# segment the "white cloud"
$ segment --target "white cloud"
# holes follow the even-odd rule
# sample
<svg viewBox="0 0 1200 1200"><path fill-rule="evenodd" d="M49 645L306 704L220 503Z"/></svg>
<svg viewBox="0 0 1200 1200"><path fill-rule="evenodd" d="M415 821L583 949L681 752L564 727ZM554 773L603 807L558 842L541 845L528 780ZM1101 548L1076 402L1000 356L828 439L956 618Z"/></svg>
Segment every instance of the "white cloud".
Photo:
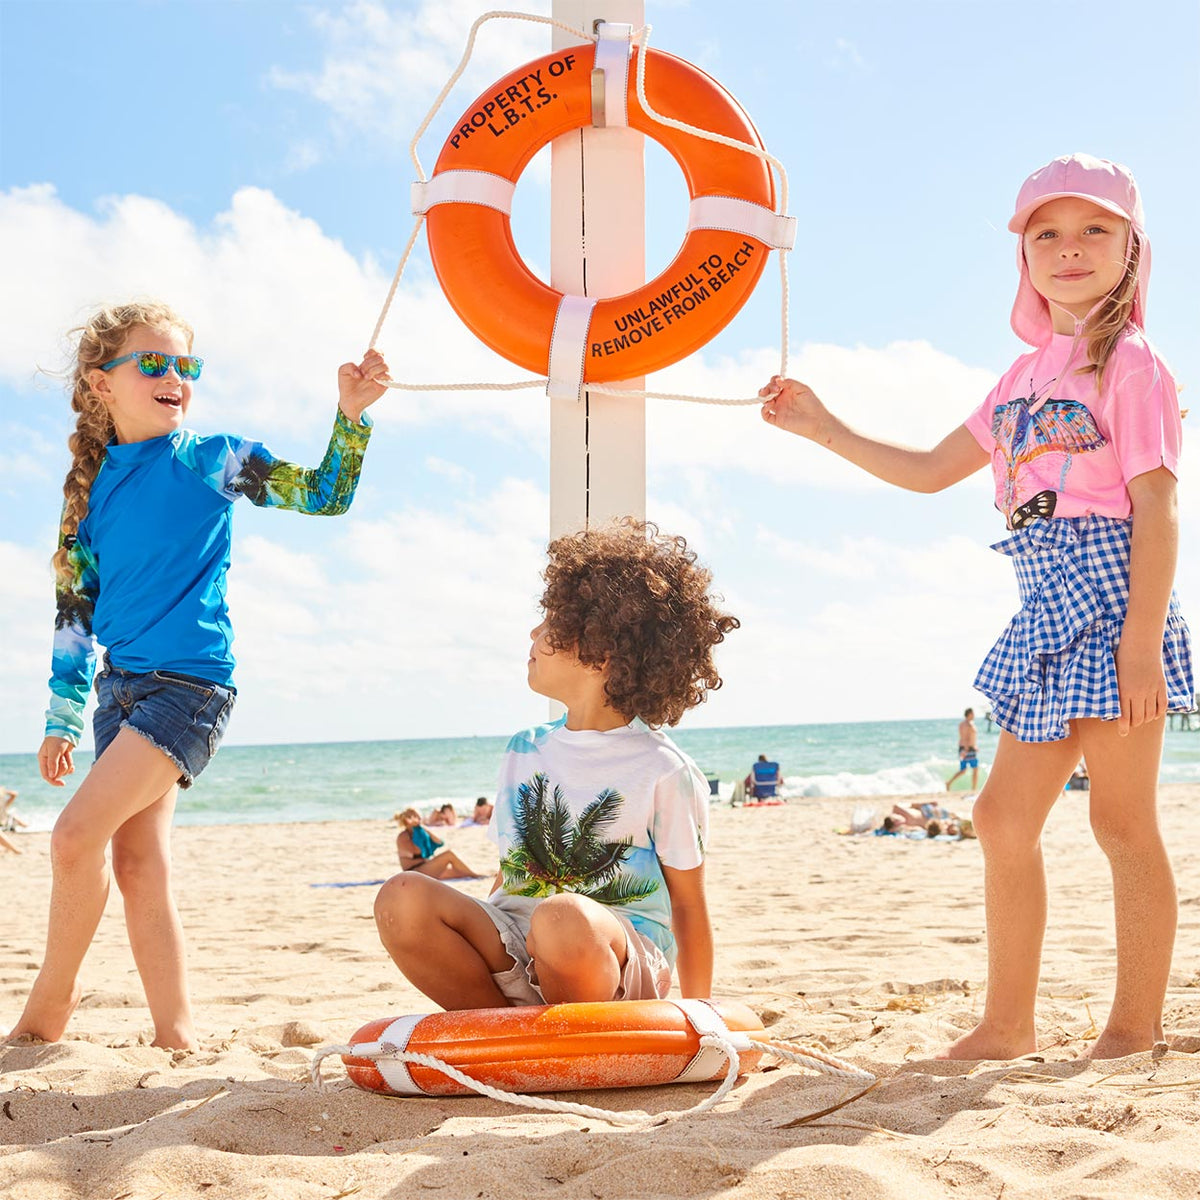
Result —
<svg viewBox="0 0 1200 1200"><path fill-rule="evenodd" d="M318 164L322 157L320 148L317 142L312 139L303 139L290 144L284 161L284 170L288 173L299 173L310 169Z"/></svg>
<svg viewBox="0 0 1200 1200"><path fill-rule="evenodd" d="M959 536L924 544L895 545L869 538L844 538L833 553L808 543L791 544L760 530L775 551L789 551L790 558L771 562L770 589L737 581L726 589L730 609L744 622L722 650L721 668L727 684L703 716L706 724L788 724L844 719L889 719L937 715L972 702L971 682L980 661L1018 606L1010 564L986 548Z"/></svg>
<svg viewBox="0 0 1200 1200"><path fill-rule="evenodd" d="M275 66L268 78L275 87L302 92L325 104L339 121L354 128L381 132L407 143L458 63L466 44L466 32L481 12L473 0L426 0L414 12L398 11L362 0L337 10L317 9L310 16L327 54L318 68L306 71ZM480 28L470 65L443 109L452 120L477 92L494 79L508 74L516 65L549 52L550 32L545 24L505 19L490 21ZM549 5L543 1L526 7L548 13Z"/></svg>
<svg viewBox="0 0 1200 1200"><path fill-rule="evenodd" d="M833 579L863 581L878 578L880 541L869 537L843 539L839 548L831 549L813 542L801 542L786 538L768 529L759 528L754 538L765 560L777 567L781 564L793 565L797 568Z"/></svg>
<svg viewBox="0 0 1200 1200"><path fill-rule="evenodd" d="M788 374L810 384L831 410L850 424L875 436L922 448L932 447L955 428L981 403L996 380L993 371L964 364L923 341L893 343L881 348L807 344L791 348ZM813 444L771 428L761 420L758 405L731 406L661 401L647 404L648 453L655 468L669 470L700 466L744 472L782 482L839 488L879 488L887 486ZM661 373L653 382L655 390L724 398L752 397L779 369L778 350L754 349L729 357L712 358L701 352ZM979 473L976 484L986 489L986 473Z"/></svg>
<svg viewBox="0 0 1200 1200"><path fill-rule="evenodd" d="M504 732L531 710L523 679L530 628L535 624L544 552L547 497L525 481L507 480L476 501L454 500L450 494L428 497L434 507L412 506L375 522L347 520L345 535L328 559L285 551L263 538L247 538L235 548L236 570L230 575L229 602L238 638L240 700L234 736L240 742L307 738L435 736L449 732Z"/></svg>
<svg viewBox="0 0 1200 1200"><path fill-rule="evenodd" d="M59 460L65 461L63 448L58 442L50 443L48 439L14 419L0 424L0 441L5 447L3 467L0 471L0 496L6 496L15 501L27 493L32 484L58 483L57 472ZM14 407L14 418L18 415Z"/></svg>
<svg viewBox="0 0 1200 1200"><path fill-rule="evenodd" d="M0 644L0 730L0 747L13 751L24 750L33 753L41 742L43 730L42 715L49 697L45 684L50 672L50 652L53 623L53 576L48 552L0 540L0 576L4 590Z"/></svg>
<svg viewBox="0 0 1200 1200"><path fill-rule="evenodd" d="M0 193L0 252L8 278L22 282L0 296L0 317L9 335L0 344L0 379L26 390L35 384L31 363L61 371L70 359L65 329L103 302L134 295L167 298L197 329L197 349L208 361L190 418L201 430L233 426L245 432L284 425L309 430L330 420L336 401L336 366L364 351L387 291L388 278L371 259L358 260L313 221L284 206L272 193L256 188L241 188L208 228L197 227L160 202L135 195L102 200L95 216L72 209L46 184ZM456 319L435 282L417 268L404 280L379 339L397 379L408 381L505 381L524 375L480 344ZM544 405L515 403L505 393L456 392L452 408L443 397L394 392L376 409L382 421L496 421L525 436L542 427Z"/></svg>
<svg viewBox="0 0 1200 1200"><path fill-rule="evenodd" d="M845 37L836 37L834 41L834 51L829 64L834 70L843 70L848 69L858 72L864 72L871 69L855 43Z"/></svg>
<svg viewBox="0 0 1200 1200"><path fill-rule="evenodd" d="M472 473L460 465L435 456L426 456L425 463L427 469L443 478L456 487L470 491L475 481Z"/></svg>

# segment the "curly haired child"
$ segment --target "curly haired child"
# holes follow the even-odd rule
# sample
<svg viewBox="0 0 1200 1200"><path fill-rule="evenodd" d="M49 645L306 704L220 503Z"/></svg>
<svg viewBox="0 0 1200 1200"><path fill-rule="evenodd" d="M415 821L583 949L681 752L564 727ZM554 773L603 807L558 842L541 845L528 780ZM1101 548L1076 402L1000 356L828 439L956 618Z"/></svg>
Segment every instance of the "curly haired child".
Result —
<svg viewBox="0 0 1200 1200"><path fill-rule="evenodd" d="M665 997L675 965L684 997L707 997L711 992L713 949L703 876L710 786L695 764L662 731L721 685L711 652L740 622L719 610L709 591L711 577L682 538L661 535L654 526L629 521L620 527L560 538L551 543L541 606L545 619L533 630L527 677L532 690L564 704L564 718L517 734L506 749L489 836L498 847L502 864L486 903L411 871L394 877L379 892L374 909L381 940L400 970L417 988L446 1009Z"/></svg>

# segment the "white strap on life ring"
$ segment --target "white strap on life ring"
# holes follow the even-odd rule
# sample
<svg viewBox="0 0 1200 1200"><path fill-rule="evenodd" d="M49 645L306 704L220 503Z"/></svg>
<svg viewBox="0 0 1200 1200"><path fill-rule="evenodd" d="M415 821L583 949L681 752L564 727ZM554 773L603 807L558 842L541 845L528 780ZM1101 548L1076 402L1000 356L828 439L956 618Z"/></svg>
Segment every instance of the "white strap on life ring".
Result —
<svg viewBox="0 0 1200 1200"><path fill-rule="evenodd" d="M426 1014L400 1016L383 1030L378 1042L352 1047L354 1054L371 1058L380 1074L391 1089L396 1093L407 1096L421 1096L425 1094L413 1080L406 1064L394 1055L396 1050L405 1051L416 1026Z"/></svg>
<svg viewBox="0 0 1200 1200"><path fill-rule="evenodd" d="M730 1030L720 1015L712 1006L701 1000L682 999L674 1002L700 1036L711 1035L740 1052L753 1049L753 1043L745 1034ZM728 1056L723 1049L710 1044L702 1046L674 1082L688 1083L708 1080L725 1068Z"/></svg>
<svg viewBox="0 0 1200 1200"><path fill-rule="evenodd" d="M549 349L547 395L552 399L581 399L583 392L583 376L591 317L596 304L595 298L564 294L557 311Z"/></svg>
<svg viewBox="0 0 1200 1200"><path fill-rule="evenodd" d="M510 216L516 184L506 178L488 172L473 170L446 170L429 179L414 181L411 186L411 202L413 215L422 216L436 205L457 202L475 204L495 209Z"/></svg>
<svg viewBox="0 0 1200 1200"><path fill-rule="evenodd" d="M593 101L592 124L597 127L628 127L627 97L628 75L633 33L632 24L601 21L596 24L597 37L592 78L593 82L592 97ZM598 76L597 72L602 72L602 87Z"/></svg>
<svg viewBox="0 0 1200 1200"><path fill-rule="evenodd" d="M773 249L793 249L796 237L797 219L742 199L722 196L701 196L690 200L688 229L715 229L746 234L757 239Z"/></svg>

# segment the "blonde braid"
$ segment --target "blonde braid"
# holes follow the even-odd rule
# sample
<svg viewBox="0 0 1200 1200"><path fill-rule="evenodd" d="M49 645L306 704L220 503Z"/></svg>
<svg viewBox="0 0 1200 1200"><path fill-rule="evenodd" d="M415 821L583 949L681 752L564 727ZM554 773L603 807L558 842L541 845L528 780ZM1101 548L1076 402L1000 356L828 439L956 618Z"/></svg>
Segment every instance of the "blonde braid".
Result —
<svg viewBox="0 0 1200 1200"><path fill-rule="evenodd" d="M104 458L115 428L107 406L88 381L89 373L117 355L131 331L140 326L153 329L176 328L184 332L191 349L193 329L168 306L159 302L134 302L101 308L83 325L71 332L79 335L76 360L71 373L72 386L71 407L78 414L75 431L68 440L73 460L63 485L64 503L58 548L51 560L60 586L69 586L72 580L69 553L81 522L87 514L91 489Z"/></svg>

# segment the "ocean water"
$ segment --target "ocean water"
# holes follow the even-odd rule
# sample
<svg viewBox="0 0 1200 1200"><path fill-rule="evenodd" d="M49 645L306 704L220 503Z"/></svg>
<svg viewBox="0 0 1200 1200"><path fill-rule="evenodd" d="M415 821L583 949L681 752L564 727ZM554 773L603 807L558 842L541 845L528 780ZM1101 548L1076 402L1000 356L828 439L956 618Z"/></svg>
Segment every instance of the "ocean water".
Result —
<svg viewBox="0 0 1200 1200"><path fill-rule="evenodd" d="M223 747L193 788L180 794L177 824L234 824L372 818L385 819L409 804L426 813L448 801L465 815L479 796L492 797L506 736L371 742ZM956 769L957 720L949 719L675 730L670 734L719 785L713 802L724 802L760 753L780 762L785 778L784 794L795 801L806 797L912 795L938 790ZM34 755L0 755L0 784L20 790L16 811L35 829L48 829L91 763L90 754L76 755L77 771L64 789L51 788L39 779ZM1168 730L1160 776L1163 783L1200 782L1200 731ZM981 764L990 763L998 736L979 721ZM955 790L966 790L968 774Z"/></svg>

